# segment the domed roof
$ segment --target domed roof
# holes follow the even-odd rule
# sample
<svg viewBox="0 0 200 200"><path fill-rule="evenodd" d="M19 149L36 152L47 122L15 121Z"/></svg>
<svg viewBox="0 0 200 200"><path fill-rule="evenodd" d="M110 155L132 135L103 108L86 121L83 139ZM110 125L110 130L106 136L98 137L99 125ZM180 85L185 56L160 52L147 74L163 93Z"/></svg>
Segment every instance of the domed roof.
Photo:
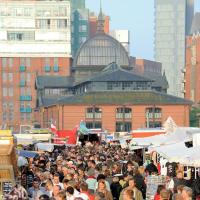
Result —
<svg viewBox="0 0 200 200"><path fill-rule="evenodd" d="M123 46L117 40L110 36L103 33L98 33L100 34L97 34L93 37L89 39L84 43L82 45L77 53L77 54L74 61L74 67L85 66L87 67L92 66L106 66L114 62L123 67L128 67L129 65L129 57L127 52Z"/></svg>

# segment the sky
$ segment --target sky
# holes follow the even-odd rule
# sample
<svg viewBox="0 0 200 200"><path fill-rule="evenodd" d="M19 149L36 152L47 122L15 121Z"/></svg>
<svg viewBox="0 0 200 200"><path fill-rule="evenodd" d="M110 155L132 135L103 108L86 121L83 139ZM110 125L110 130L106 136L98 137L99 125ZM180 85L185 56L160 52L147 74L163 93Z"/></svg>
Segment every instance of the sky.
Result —
<svg viewBox="0 0 200 200"><path fill-rule="evenodd" d="M102 0L102 9L105 14L110 16L110 30L117 29L126 29L130 30L130 47L131 55L139 58L143 58L153 60L154 54L153 52L154 50L154 0ZM93 11L97 13L99 12L100 0L86 0L86 7ZM200 12L200 0L195 0L195 10Z"/></svg>

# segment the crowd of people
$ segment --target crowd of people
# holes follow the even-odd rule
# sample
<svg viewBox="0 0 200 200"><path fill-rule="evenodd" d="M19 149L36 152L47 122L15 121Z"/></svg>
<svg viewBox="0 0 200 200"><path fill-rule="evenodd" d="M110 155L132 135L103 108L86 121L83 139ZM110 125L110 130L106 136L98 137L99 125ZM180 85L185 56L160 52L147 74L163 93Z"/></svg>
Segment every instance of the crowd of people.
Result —
<svg viewBox="0 0 200 200"><path fill-rule="evenodd" d="M200 178L193 178L189 180L184 179L182 168L176 164L176 178L174 175L166 176L160 175L160 169L151 159L151 163L143 163L143 160L141 151L131 152L127 149L123 149L120 145L103 144L89 143L89 145L81 146L61 146L54 149L53 152L44 152L39 154L33 158L27 158L28 165L20 168L20 175L18 178L18 182L14 188L9 193L4 195L4 200L11 200L18 199L24 200L28 199L33 200L141 200L145 199L166 200L182 200L199 199L200 191Z"/></svg>

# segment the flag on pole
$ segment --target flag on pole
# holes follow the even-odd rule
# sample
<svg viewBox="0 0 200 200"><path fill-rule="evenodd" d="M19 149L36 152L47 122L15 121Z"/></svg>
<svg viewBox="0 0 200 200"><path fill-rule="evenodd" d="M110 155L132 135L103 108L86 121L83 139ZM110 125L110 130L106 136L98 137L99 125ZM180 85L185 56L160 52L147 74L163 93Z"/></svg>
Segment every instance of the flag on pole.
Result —
<svg viewBox="0 0 200 200"><path fill-rule="evenodd" d="M80 123L79 130L80 134L88 135L90 131L86 126L84 122L82 120Z"/></svg>
<svg viewBox="0 0 200 200"><path fill-rule="evenodd" d="M57 135L57 131L58 131L56 127L53 123L51 123L51 127L50 128L53 133Z"/></svg>

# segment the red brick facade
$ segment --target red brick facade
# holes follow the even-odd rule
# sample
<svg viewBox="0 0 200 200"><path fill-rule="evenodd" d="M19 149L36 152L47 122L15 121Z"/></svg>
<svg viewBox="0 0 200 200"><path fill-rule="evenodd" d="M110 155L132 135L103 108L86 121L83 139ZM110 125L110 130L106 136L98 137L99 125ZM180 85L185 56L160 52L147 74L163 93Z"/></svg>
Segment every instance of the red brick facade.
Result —
<svg viewBox="0 0 200 200"><path fill-rule="evenodd" d="M91 106L79 105L63 105L57 106L59 105L47 108L43 110L41 116L43 116L42 120L42 125L48 127L51 119L56 123L57 128L61 130L68 130L72 129L79 124L81 120L86 121L84 122L92 121L93 119L86 118L86 109ZM160 117L156 118L155 121L159 121L163 124L170 115L178 126L189 126L189 105L158 105L155 107L161 108L161 113ZM116 132L116 121L122 121L122 119L116 118L116 110L118 107L122 107L122 105L96 105L96 107L101 108L102 111L101 118L95 120L96 121L100 121L102 124L102 129L106 130L110 132ZM123 119L132 123L132 130L146 127L146 108L152 107L152 105L129 105L125 106L132 109L131 119Z"/></svg>
<svg viewBox="0 0 200 200"><path fill-rule="evenodd" d="M97 29L97 24L98 18L95 16L90 16L89 19L89 37L94 37L92 36L96 35ZM105 16L104 28L104 32L107 34L109 34L110 30L110 18L109 16Z"/></svg>
<svg viewBox="0 0 200 200"><path fill-rule="evenodd" d="M183 81L185 85L184 95L186 99L189 99L193 101L195 105L199 104L200 102L200 75L199 77L200 71L200 36L191 36L187 38L186 43L187 41L186 56L186 65L184 70L183 71L185 74L185 78Z"/></svg>
<svg viewBox="0 0 200 200"><path fill-rule="evenodd" d="M35 79L36 75L54 75L69 76L70 74L71 58L64 57L56 58L44 58L40 57L24 58L15 57L11 58L4 58L0 57L0 75L2 78L0 82L0 102L1 100L0 109L1 116L0 120L0 124L5 126L5 124L7 128L12 128L18 132L20 124L31 124L35 121L33 113L36 104L36 100ZM50 70L44 68L48 66ZM24 110L21 108L26 108L29 110ZM58 68L54 68L54 66L58 66ZM55 64L55 59L56 61L57 64Z"/></svg>

